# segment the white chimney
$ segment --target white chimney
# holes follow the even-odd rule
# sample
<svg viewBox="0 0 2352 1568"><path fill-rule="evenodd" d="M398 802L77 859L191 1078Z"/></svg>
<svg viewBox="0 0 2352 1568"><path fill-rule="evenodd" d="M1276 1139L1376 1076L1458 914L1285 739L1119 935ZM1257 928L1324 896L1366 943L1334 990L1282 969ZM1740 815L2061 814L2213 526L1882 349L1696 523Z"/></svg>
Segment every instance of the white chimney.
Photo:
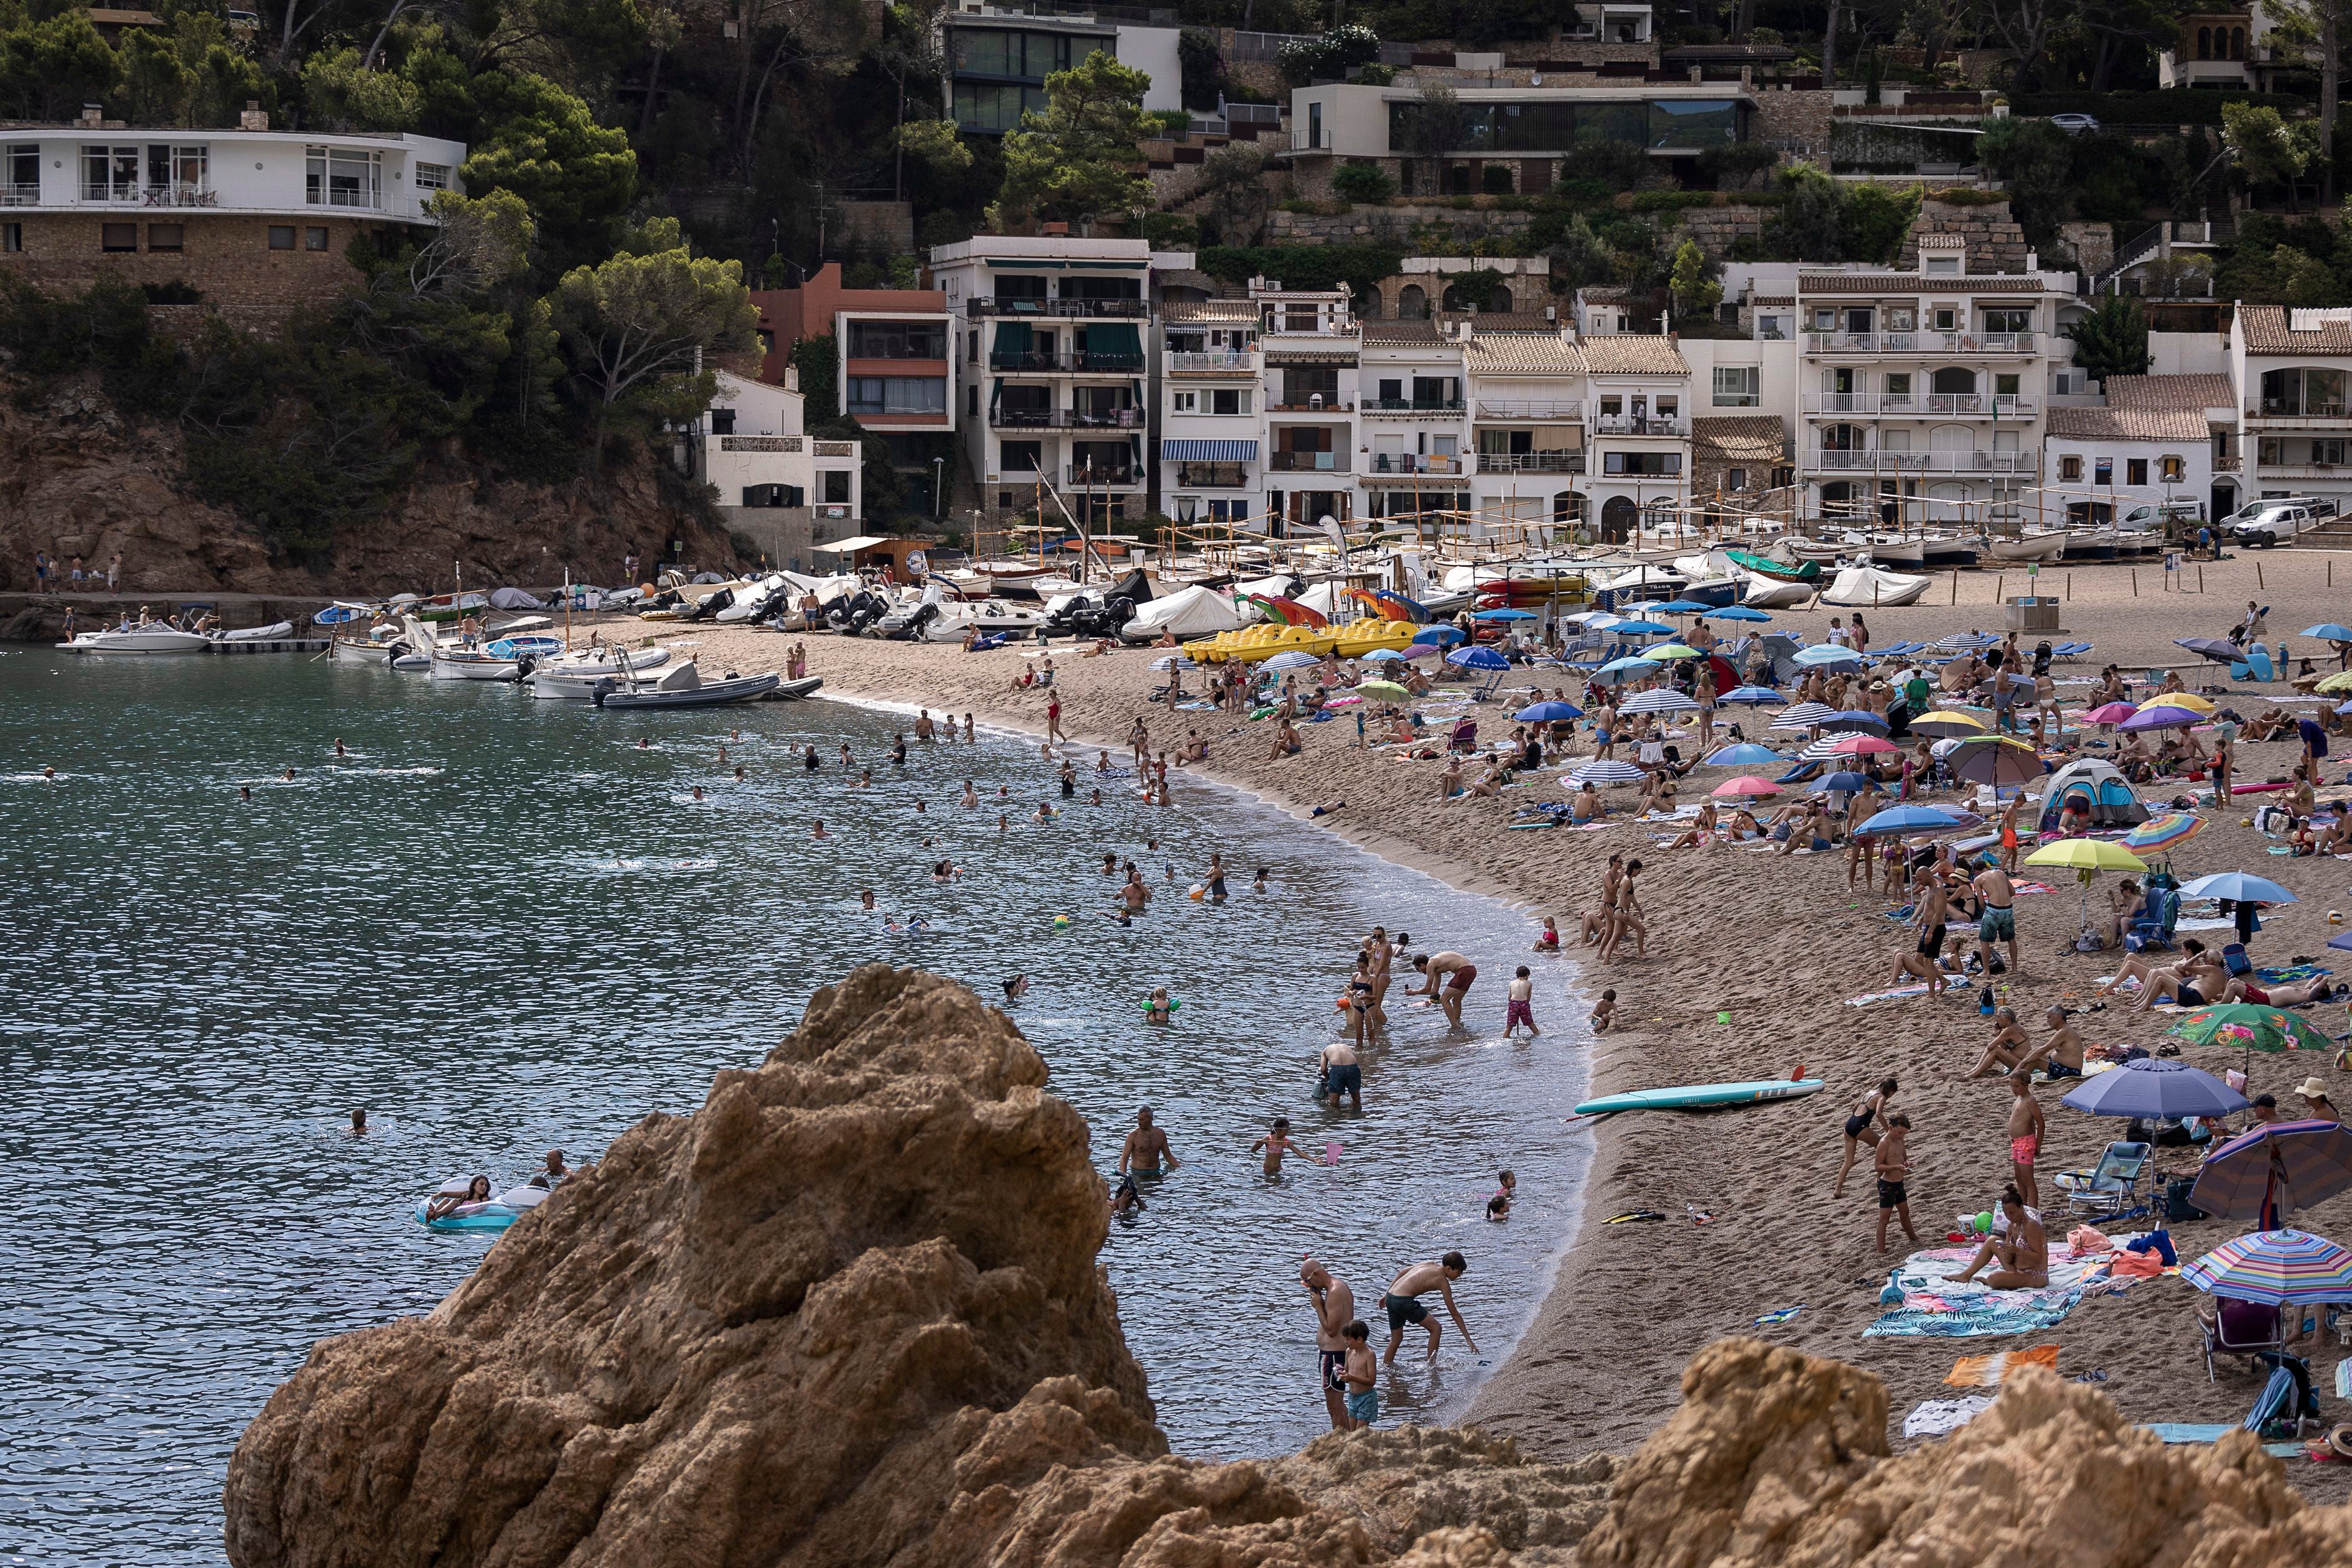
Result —
<svg viewBox="0 0 2352 1568"><path fill-rule="evenodd" d="M788 363L785 367L783 384L785 390L797 393L801 390L799 367L796 363Z"/></svg>

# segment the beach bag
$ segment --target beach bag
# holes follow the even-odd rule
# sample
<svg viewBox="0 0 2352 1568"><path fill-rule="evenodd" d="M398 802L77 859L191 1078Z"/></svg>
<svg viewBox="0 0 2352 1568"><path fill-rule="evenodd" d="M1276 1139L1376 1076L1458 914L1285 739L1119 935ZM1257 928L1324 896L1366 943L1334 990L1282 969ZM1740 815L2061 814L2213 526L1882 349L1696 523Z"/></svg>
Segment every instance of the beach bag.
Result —
<svg viewBox="0 0 2352 1568"><path fill-rule="evenodd" d="M2209 1218L2208 1215L2190 1202L2190 1193L2195 1184L2195 1176L2182 1176L2171 1179L2166 1184L2163 1211L2168 1222L2186 1222Z"/></svg>
<svg viewBox="0 0 2352 1568"><path fill-rule="evenodd" d="M2222 959L2226 970L2231 976L2242 976L2250 973L2252 966L2243 944L2239 942L2230 942L2222 948Z"/></svg>

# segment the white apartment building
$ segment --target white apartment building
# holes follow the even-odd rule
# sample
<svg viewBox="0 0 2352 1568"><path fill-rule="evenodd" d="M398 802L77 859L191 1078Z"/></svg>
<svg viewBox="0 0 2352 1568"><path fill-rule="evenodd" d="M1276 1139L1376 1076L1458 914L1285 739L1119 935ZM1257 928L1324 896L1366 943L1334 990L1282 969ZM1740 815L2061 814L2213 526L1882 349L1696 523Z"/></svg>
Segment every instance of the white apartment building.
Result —
<svg viewBox="0 0 2352 1568"><path fill-rule="evenodd" d="M2352 382L2352 308L2312 309L2242 305L2234 312L2230 339L2231 372L2240 419L2243 499L2249 500L2284 495L2315 495L2352 506L2352 402L2347 402L2347 382Z"/></svg>
<svg viewBox="0 0 2352 1568"><path fill-rule="evenodd" d="M795 368L788 368L782 386L716 370L717 392L710 405L681 437L684 449L674 454L681 468L718 491L718 504L729 528L747 533L771 551L772 564L799 572L814 568L814 546L848 536L862 514L862 450L857 441L814 439L805 433L805 401Z"/></svg>
<svg viewBox="0 0 2352 1568"><path fill-rule="evenodd" d="M2212 507L2207 516L2224 516L2238 504L2235 479L2217 479L2216 458L2236 428L2236 401L2229 376L2216 373L2107 377L2103 405L2053 405L2046 415L2045 457L2048 477L2022 520L2029 525L2066 521L2105 522L2143 503L2194 502Z"/></svg>
<svg viewBox="0 0 2352 1568"><path fill-rule="evenodd" d="M1251 300L1218 300L1162 305L1163 347L1161 356L1158 492L1162 511L1181 525L1250 523L1260 519L1265 481L1263 366L1258 347L1261 307Z"/></svg>
<svg viewBox="0 0 2352 1568"><path fill-rule="evenodd" d="M1191 253L1153 253L1144 240L1048 237L982 237L933 249L930 258L931 285L945 293L948 310L961 332L961 353L956 356L961 425L970 462L991 510L1020 511L1035 506L1045 485L1057 489L1069 508L1103 519L1141 518L1153 473L1147 456L1156 374L1152 275L1155 268L1190 268Z"/></svg>
<svg viewBox="0 0 2352 1568"><path fill-rule="evenodd" d="M1568 328L1528 321L1517 329L1487 326L1493 317L1473 317L1456 324L1475 454L1471 507L1484 522L1577 524L1586 517L1585 496L1575 479L1586 473L1585 384L1588 364Z"/></svg>
<svg viewBox="0 0 2352 1568"><path fill-rule="evenodd" d="M1286 290L1275 283L1252 287L1252 300L1259 312L1259 349L1263 362L1266 448L1265 513L1278 528L1309 529L1327 517L1345 524L1355 513L1354 477L1360 458L1363 335L1345 290Z"/></svg>
<svg viewBox="0 0 2352 1568"><path fill-rule="evenodd" d="M1151 79L1141 106L1148 111L1181 110L1181 29L1110 19L1076 9L1066 15L1051 14L1033 5L996 5L987 0L962 0L940 22L944 110L962 132L997 134L1018 129L1024 112L1045 112L1045 79L1050 73L1070 69L1095 53L1105 53Z"/></svg>
<svg viewBox="0 0 2352 1568"><path fill-rule="evenodd" d="M1364 350L1360 372L1361 485L1369 514L1381 519L1443 519L1473 510L1475 467L1472 463L1458 317L1441 316L1432 320L1364 322Z"/></svg>

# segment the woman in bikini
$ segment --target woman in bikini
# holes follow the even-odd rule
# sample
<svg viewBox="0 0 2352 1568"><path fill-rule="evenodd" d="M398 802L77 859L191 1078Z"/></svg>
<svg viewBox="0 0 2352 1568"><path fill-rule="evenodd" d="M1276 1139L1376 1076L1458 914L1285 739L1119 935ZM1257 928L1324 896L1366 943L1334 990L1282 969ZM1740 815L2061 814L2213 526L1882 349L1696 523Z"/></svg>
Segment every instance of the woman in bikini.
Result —
<svg viewBox="0 0 2352 1568"><path fill-rule="evenodd" d="M1833 1187L1832 1197L1841 1197L1849 1173L1858 1160L1861 1148L1867 1146L1874 1150L1883 1135L1879 1127L1892 1096L1898 1090L1897 1079L1889 1076L1853 1104L1843 1124L1844 1147L1843 1163Z"/></svg>
<svg viewBox="0 0 2352 1568"><path fill-rule="evenodd" d="M1669 847L1677 848L1701 847L1718 840L1721 837L1717 828L1717 816L1715 803L1709 800L1702 804L1698 816L1693 827L1673 841Z"/></svg>

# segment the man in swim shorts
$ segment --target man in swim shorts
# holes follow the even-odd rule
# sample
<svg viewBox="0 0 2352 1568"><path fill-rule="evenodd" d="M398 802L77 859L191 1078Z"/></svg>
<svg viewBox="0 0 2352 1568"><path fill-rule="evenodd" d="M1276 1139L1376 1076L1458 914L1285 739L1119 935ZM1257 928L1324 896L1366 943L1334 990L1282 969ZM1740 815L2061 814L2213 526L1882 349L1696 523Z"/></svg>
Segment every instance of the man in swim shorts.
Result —
<svg viewBox="0 0 2352 1568"><path fill-rule="evenodd" d="M1153 1125L1153 1113L1149 1106L1139 1109L1136 1128L1127 1137L1123 1144L1118 1168L1121 1173L1160 1174L1163 1160L1169 1171L1177 1168L1181 1163L1173 1153L1164 1131Z"/></svg>
<svg viewBox="0 0 2352 1568"><path fill-rule="evenodd" d="M1316 1336L1320 1382L1333 1431L1350 1429L1345 1400L1344 1366L1348 1343L1344 1331L1355 1315L1352 1289L1310 1257L1300 1265L1301 1284L1313 1303L1318 1323Z"/></svg>
<svg viewBox="0 0 2352 1568"><path fill-rule="evenodd" d="M2011 1074L2012 1098L2007 1130L2010 1138L2015 1191L2021 1193L2030 1206L2039 1202L2034 1167L2047 1121L2033 1095L2031 1074L2022 1070Z"/></svg>
<svg viewBox="0 0 2352 1568"><path fill-rule="evenodd" d="M2014 907L2015 889L2008 874L1997 865L1989 866L1973 879L1971 885L1983 904L1979 924L1979 950L1989 971L1999 973L1999 959L1993 946L1999 942L2008 947L2008 967L2020 975L2023 973L2016 931Z"/></svg>
<svg viewBox="0 0 2352 1568"><path fill-rule="evenodd" d="M1354 1109L1360 1111L1361 1070L1354 1045L1348 1041L1336 1040L1323 1047L1318 1061L1325 1098L1329 1104L1336 1105L1342 1094L1349 1096Z"/></svg>
<svg viewBox="0 0 2352 1568"><path fill-rule="evenodd" d="M1425 976L1425 985L1414 994L1436 998L1453 1027L1463 1027L1462 1008L1466 993L1478 975L1476 969L1464 955L1451 951L1415 956L1412 966Z"/></svg>
<svg viewBox="0 0 2352 1568"><path fill-rule="evenodd" d="M1382 1364L1391 1366L1407 1325L1423 1326L1428 1335L1427 1360L1434 1362L1442 1335L1442 1325L1433 1318L1418 1298L1433 1289L1441 1292L1444 1307L1474 1354L1477 1350L1452 1297L1451 1285L1466 1272L1466 1260L1459 1251L1449 1251L1440 1260L1410 1266L1394 1279L1384 1294L1381 1304L1389 1318L1391 1332Z"/></svg>

